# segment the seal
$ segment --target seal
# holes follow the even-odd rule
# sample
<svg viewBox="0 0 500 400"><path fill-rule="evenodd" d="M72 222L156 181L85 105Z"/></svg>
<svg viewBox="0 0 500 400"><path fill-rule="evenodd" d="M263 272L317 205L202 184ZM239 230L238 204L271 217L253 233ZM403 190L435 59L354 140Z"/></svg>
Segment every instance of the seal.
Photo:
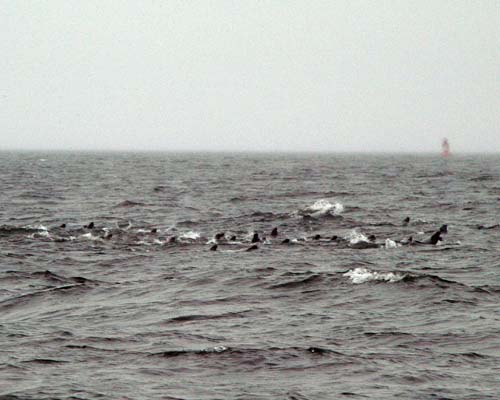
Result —
<svg viewBox="0 0 500 400"><path fill-rule="evenodd" d="M255 243L260 242L260 240L259 236L257 232L254 232L251 242L251 243Z"/></svg>

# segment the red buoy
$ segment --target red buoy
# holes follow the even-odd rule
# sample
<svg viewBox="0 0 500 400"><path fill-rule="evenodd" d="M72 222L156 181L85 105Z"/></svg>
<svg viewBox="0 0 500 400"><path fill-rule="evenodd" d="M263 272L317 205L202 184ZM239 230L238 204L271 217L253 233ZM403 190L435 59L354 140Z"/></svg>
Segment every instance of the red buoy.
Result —
<svg viewBox="0 0 500 400"><path fill-rule="evenodd" d="M442 157L448 157L450 154L450 148L449 143L447 138L444 138L442 141L442 151L441 153Z"/></svg>

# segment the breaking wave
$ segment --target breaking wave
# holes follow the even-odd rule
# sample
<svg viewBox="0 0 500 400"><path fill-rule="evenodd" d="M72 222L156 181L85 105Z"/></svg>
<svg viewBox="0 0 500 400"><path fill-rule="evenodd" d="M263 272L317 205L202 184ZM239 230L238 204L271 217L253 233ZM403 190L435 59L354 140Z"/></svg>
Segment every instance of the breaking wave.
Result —
<svg viewBox="0 0 500 400"><path fill-rule="evenodd" d="M298 211L297 214L304 217L308 217L316 219L328 216L339 216L344 210L344 206L339 202L332 203L325 199L320 199L310 206L308 206Z"/></svg>
<svg viewBox="0 0 500 400"><path fill-rule="evenodd" d="M384 272L374 271L367 268L359 267L361 268L356 268L345 273L343 275L349 278L353 284L360 284L373 281L379 281L392 283L400 281L406 278L408 275L403 273L395 272Z"/></svg>

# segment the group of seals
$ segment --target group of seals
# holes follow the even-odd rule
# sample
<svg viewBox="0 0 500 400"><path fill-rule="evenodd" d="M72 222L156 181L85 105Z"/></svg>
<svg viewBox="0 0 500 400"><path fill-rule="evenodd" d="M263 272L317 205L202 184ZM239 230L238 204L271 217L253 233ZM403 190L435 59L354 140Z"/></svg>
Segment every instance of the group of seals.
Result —
<svg viewBox="0 0 500 400"><path fill-rule="evenodd" d="M279 244L293 244L306 241L334 242L338 245L348 248L359 249L364 249L386 247L387 243L381 243L376 241L376 236L372 234L365 240L359 240L352 242L344 238L334 235L328 238L322 238L321 234L316 234L307 238L297 239L284 238ZM436 245L443 241L442 235L448 233L448 225L444 224L428 239L424 241L414 240L412 236L407 239L398 240L391 243L395 246L399 246L432 245ZM232 235L228 242L224 232L219 232L214 237L215 244L210 247L211 252L219 249L219 245L224 243L229 244L236 241L236 236ZM259 248L257 243L267 243L266 237L260 237L258 232L254 232L250 241L252 245L242 251L249 251L257 250ZM278 238L278 228L274 227L269 235L273 238ZM406 217L403 222L403 226L407 226L410 222L410 218Z"/></svg>
<svg viewBox="0 0 500 400"><path fill-rule="evenodd" d="M378 242L376 236L372 234L367 237L360 235L351 240L336 235L328 236L323 236L317 233L308 237L294 238L283 237L280 241L280 233L277 227L272 228L268 239L264 236L260 237L259 232L253 232L250 237L244 238L237 238L235 234L226 235L226 232L218 232L206 243L211 245L209 251L217 251L223 246L229 246L235 251L253 251L259 249L259 244L266 244L277 243L283 245L288 245L303 244L315 242L329 244L333 244L338 248L365 249L423 245L437 245L443 241L443 235L448 234L448 225L444 224L437 230L426 240L415 240L412 235L406 239L396 240L386 239L385 242ZM85 236L91 236L93 240L110 239L113 237L113 232L119 236L124 234L127 235L131 233L125 233L131 226L130 221L128 226L122 229L119 226L117 231L111 231L107 228L98 229L93 221L76 229L86 231ZM182 236L179 239L174 235L166 237L164 241L156 240L157 243L167 245L181 243L179 244L196 242L200 244L199 235L195 238L186 238ZM139 229L137 232L141 235L151 235L155 236L161 232L157 228ZM410 222L410 217L406 217L402 222L402 226L406 227ZM65 230L69 229L64 222L59 228ZM245 248L245 243L250 243ZM63 236L60 241L64 241Z"/></svg>

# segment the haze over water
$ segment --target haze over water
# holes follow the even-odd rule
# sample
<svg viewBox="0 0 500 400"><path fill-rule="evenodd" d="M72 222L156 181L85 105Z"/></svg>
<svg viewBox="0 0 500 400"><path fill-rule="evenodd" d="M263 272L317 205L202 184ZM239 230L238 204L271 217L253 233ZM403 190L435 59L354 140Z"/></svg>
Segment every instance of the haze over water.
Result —
<svg viewBox="0 0 500 400"><path fill-rule="evenodd" d="M305 1L197 1L109 2L91 0L72 2L54 0L49 2L4 2L0 11L1 40L0 49L5 62L0 63L0 132L2 149L222 151L436 152L442 137L448 137L454 152L499 152L498 53L500 30L498 1L320 1L312 3Z"/></svg>
<svg viewBox="0 0 500 400"><path fill-rule="evenodd" d="M6 152L0 154L0 397L7 399L335 399L499 399L500 347L499 200L500 190L499 156L454 156L445 161L436 155L366 155L102 153ZM439 245L398 246L397 241L410 237L423 242L445 223L449 230ZM380 248L355 249L353 245L373 234ZM254 231L267 238L253 251L247 252ZM225 232L214 252L215 234ZM270 237L272 228L278 227L278 237Z"/></svg>

